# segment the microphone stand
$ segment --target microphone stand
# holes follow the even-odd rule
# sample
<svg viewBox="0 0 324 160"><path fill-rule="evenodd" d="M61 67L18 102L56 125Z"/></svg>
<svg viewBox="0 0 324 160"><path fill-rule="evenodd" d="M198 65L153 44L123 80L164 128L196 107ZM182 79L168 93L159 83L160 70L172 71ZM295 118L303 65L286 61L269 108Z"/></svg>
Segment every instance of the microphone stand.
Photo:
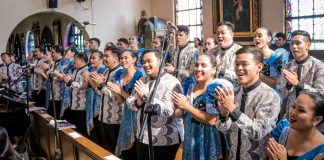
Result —
<svg viewBox="0 0 324 160"><path fill-rule="evenodd" d="M61 154L60 143L58 131L57 122L57 117L55 104L54 95L53 84L54 86L54 81L53 79L55 75L53 74L55 73L50 73L49 75L49 79L51 83L51 88L52 100L53 110L54 120L55 136L56 147L55 152L55 160L61 160Z"/></svg>
<svg viewBox="0 0 324 160"><path fill-rule="evenodd" d="M150 160L154 160L154 151L152 141L152 135L151 120L151 116L156 115L160 115L160 107L157 103L156 105L152 104L154 99L155 94L157 89L158 84L159 84L162 73L162 71L165 65L165 63L169 49L170 42L171 38L174 34L174 30L167 30L166 36L164 37L167 37L167 44L164 44L164 41L162 47L162 52L163 56L161 64L159 67L159 71L152 91L148 98L148 105L145 105L144 110L144 112L143 121L141 125L142 127L140 131L139 138L139 139L143 138L144 132L147 123L148 127L148 131L149 147L149 158ZM165 52L164 50L164 46L167 45L166 50Z"/></svg>

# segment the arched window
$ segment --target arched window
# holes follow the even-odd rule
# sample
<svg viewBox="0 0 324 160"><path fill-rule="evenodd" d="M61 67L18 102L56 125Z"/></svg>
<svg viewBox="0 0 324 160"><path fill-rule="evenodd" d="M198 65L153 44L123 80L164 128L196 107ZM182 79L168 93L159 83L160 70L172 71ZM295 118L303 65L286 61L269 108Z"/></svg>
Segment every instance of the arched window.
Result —
<svg viewBox="0 0 324 160"><path fill-rule="evenodd" d="M35 51L35 43L33 33L32 31L28 31L27 33L26 40L25 48L26 52L26 60L27 58L30 53Z"/></svg>
<svg viewBox="0 0 324 160"><path fill-rule="evenodd" d="M202 15L202 0L175 0L176 12L176 24L179 25L186 25L188 26L190 30L189 37L189 41L192 43L195 37L200 37L198 38L202 39L203 16Z"/></svg>
<svg viewBox="0 0 324 160"><path fill-rule="evenodd" d="M79 52L83 52L84 50L84 37L80 30L74 23L70 23L67 28L66 35L67 37L65 38L64 47L66 48L71 45L74 44Z"/></svg>
<svg viewBox="0 0 324 160"><path fill-rule="evenodd" d="M324 5L323 0L285 0L285 7L286 33L289 40L291 38L290 35L294 30L303 30L308 31L312 39L312 45L311 49L314 50L324 50L324 29L323 24L324 26Z"/></svg>

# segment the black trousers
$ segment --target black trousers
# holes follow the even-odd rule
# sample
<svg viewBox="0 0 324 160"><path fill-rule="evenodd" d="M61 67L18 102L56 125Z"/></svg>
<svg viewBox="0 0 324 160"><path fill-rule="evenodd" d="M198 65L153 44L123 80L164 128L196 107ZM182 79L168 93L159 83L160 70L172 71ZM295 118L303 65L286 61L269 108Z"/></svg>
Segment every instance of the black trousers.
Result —
<svg viewBox="0 0 324 160"><path fill-rule="evenodd" d="M86 111L84 110L72 110L69 108L65 110L64 113L63 119L67 120L70 123L74 124L76 127L76 129L75 130L81 134L86 137L89 137L87 133L86 118Z"/></svg>
<svg viewBox="0 0 324 160"><path fill-rule="evenodd" d="M45 103L46 99L45 90L41 90L40 92L36 90L35 90L33 91L32 92L32 101L34 101L36 106L43 107L45 107Z"/></svg>
<svg viewBox="0 0 324 160"><path fill-rule="evenodd" d="M60 115L61 109L61 101L54 101L55 105L56 117L57 119L61 119ZM51 99L49 102L49 106L47 112L47 113L53 117L54 117L54 115L53 102Z"/></svg>
<svg viewBox="0 0 324 160"><path fill-rule="evenodd" d="M117 142L120 126L120 124L107 124L100 121L96 121L97 124L98 122L98 125L94 127L91 137L94 138L96 143L99 144L99 145L112 153L115 153L115 150Z"/></svg>
<svg viewBox="0 0 324 160"><path fill-rule="evenodd" d="M131 148L127 150L122 151L121 154L120 158L124 160L137 160L137 154L136 145L136 141L135 141L132 147L133 148Z"/></svg>
<svg viewBox="0 0 324 160"><path fill-rule="evenodd" d="M157 160L174 160L176 156L176 154L180 145L181 144L174 144L176 145L162 146L153 146L154 154L154 159ZM149 160L149 147L148 145L138 141L136 141L137 159L140 160Z"/></svg>

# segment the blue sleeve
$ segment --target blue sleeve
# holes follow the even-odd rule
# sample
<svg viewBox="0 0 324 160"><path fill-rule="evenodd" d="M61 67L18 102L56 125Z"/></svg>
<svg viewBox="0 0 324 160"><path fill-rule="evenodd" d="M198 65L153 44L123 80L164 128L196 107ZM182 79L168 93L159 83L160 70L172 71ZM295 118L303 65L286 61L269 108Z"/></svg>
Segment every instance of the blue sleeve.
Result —
<svg viewBox="0 0 324 160"><path fill-rule="evenodd" d="M289 127L289 123L287 119L282 119L284 120L279 121L276 126L272 133L272 138L274 138L278 143L279 139L279 138L284 128Z"/></svg>

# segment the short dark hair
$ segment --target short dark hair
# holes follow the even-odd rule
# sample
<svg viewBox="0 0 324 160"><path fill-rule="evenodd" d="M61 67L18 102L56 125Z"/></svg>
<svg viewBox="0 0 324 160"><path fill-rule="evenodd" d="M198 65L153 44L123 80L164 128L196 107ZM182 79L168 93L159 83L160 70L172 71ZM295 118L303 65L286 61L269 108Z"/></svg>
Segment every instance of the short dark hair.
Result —
<svg viewBox="0 0 324 160"><path fill-rule="evenodd" d="M154 52L156 57L160 59L161 59L161 51L158 49L145 49L143 53L142 52L141 61L143 61L143 58L145 54L152 52Z"/></svg>
<svg viewBox="0 0 324 160"><path fill-rule="evenodd" d="M228 21L223 21L218 23L218 27L219 27L224 25L228 27L227 28L231 30L233 33L235 29L235 25L232 23Z"/></svg>
<svg viewBox="0 0 324 160"><path fill-rule="evenodd" d="M36 48L34 49L38 48L40 52L45 53L46 51L46 47L43 45L39 45L34 47Z"/></svg>
<svg viewBox="0 0 324 160"><path fill-rule="evenodd" d="M106 51L111 51L113 55L117 56L118 58L118 60L120 60L121 54L121 50L115 46L108 46L110 47L106 47L105 50Z"/></svg>
<svg viewBox="0 0 324 160"><path fill-rule="evenodd" d="M52 49L56 52L61 54L62 57L64 54L64 48L62 46L56 45L55 46L54 45Z"/></svg>
<svg viewBox="0 0 324 160"><path fill-rule="evenodd" d="M187 36L188 35L190 31L188 27L189 26L183 25L177 25L177 29L179 29L176 31L180 32L184 32Z"/></svg>
<svg viewBox="0 0 324 160"><path fill-rule="evenodd" d="M1 52L1 57L4 55L9 55L7 56L11 57L11 54L7 52L3 52L2 54Z"/></svg>
<svg viewBox="0 0 324 160"><path fill-rule="evenodd" d="M254 47L246 46L244 47L243 47L239 49L235 52L236 57L237 56L244 53L252 54L254 58L254 61L257 63L263 63L264 59L262 52L258 49Z"/></svg>
<svg viewBox="0 0 324 160"><path fill-rule="evenodd" d="M103 52L102 52L98 50L94 51L91 53L91 55L95 53L97 53L99 55L99 59L103 59Z"/></svg>
<svg viewBox="0 0 324 160"><path fill-rule="evenodd" d="M94 37L94 38L89 39L89 42L93 40L94 41L98 44L99 47L100 45L100 39Z"/></svg>
<svg viewBox="0 0 324 160"><path fill-rule="evenodd" d="M68 51L70 50L71 52L78 53L76 45L72 44L74 45L71 45L65 50Z"/></svg>
<svg viewBox="0 0 324 160"><path fill-rule="evenodd" d="M127 45L129 44L128 40L125 38L120 38L116 41L122 42Z"/></svg>
<svg viewBox="0 0 324 160"><path fill-rule="evenodd" d="M295 36L300 35L304 36L308 42L311 42L311 38L309 33L307 31L301 30L296 30L291 33L291 38Z"/></svg>
<svg viewBox="0 0 324 160"><path fill-rule="evenodd" d="M78 52L80 53L77 53L73 56L76 58L82 59L85 63L88 63L88 55L82 52Z"/></svg>
<svg viewBox="0 0 324 160"><path fill-rule="evenodd" d="M323 118L321 122L319 124L323 123L324 121L324 97L318 93L314 92L303 92L302 94L309 96L312 100L314 104L314 116L321 116Z"/></svg>
<svg viewBox="0 0 324 160"><path fill-rule="evenodd" d="M279 32L275 34L275 37L278 38L283 38L281 39L286 40L286 36L283 32Z"/></svg>

